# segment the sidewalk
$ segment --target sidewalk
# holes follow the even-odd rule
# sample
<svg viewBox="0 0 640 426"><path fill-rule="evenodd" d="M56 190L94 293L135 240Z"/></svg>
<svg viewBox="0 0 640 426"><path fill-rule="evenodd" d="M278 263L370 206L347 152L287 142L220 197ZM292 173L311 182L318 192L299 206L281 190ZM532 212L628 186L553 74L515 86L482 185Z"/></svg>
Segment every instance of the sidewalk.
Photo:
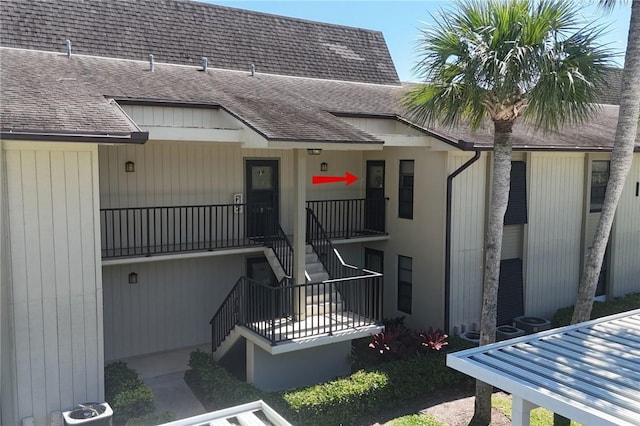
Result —
<svg viewBox="0 0 640 426"><path fill-rule="evenodd" d="M184 374L188 368L189 353L197 349L195 347L145 356L131 358L123 360L138 373L140 378L150 387L153 393L156 407L156 413L170 412L178 419L189 417L205 413L206 411L184 380ZM200 348L204 351L209 350L209 346Z"/></svg>

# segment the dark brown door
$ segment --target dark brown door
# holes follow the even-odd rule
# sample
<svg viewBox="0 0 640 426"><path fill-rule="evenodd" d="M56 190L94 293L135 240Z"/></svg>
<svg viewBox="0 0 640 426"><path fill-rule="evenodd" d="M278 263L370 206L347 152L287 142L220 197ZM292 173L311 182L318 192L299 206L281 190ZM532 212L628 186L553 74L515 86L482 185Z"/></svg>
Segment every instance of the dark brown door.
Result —
<svg viewBox="0 0 640 426"><path fill-rule="evenodd" d="M279 223L279 172L277 160L246 160L246 177L245 181L246 187L247 219L247 233L249 237L258 238L264 237L267 229L271 229L270 225L274 223Z"/></svg>
<svg viewBox="0 0 640 426"><path fill-rule="evenodd" d="M377 160L367 161L366 168L366 198L365 221L365 229L369 231L380 232L385 232L385 225L386 221L385 212L385 162Z"/></svg>

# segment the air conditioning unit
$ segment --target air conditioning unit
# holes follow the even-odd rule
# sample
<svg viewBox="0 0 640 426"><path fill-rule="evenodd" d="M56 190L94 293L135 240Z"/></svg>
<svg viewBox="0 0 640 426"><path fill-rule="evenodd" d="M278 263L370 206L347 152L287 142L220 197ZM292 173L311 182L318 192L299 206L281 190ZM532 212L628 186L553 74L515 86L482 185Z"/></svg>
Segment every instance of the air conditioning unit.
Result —
<svg viewBox="0 0 640 426"><path fill-rule="evenodd" d="M530 316L520 316L513 319L513 326L520 329L524 330L526 334L530 334L551 329L551 322L543 318Z"/></svg>

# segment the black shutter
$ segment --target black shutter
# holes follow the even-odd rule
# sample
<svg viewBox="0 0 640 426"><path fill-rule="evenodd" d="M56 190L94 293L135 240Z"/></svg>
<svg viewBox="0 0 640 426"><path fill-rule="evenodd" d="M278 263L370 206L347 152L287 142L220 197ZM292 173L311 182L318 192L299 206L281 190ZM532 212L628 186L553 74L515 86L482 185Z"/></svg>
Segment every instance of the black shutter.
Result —
<svg viewBox="0 0 640 426"><path fill-rule="evenodd" d="M527 203L526 167L526 162L514 161L511 165L511 180L508 204L504 219L504 225L524 224L528 222Z"/></svg>
<svg viewBox="0 0 640 426"><path fill-rule="evenodd" d="M497 309L497 326L506 325L511 325L513 318L524 315L523 290L523 275L522 270L523 264L521 259L509 259L500 262L500 270Z"/></svg>

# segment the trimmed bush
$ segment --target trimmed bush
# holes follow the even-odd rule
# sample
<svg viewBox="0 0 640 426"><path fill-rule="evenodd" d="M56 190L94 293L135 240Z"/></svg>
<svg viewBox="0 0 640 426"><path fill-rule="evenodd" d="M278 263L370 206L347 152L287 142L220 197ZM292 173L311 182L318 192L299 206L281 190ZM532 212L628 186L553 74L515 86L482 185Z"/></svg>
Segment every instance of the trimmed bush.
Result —
<svg viewBox="0 0 640 426"><path fill-rule="evenodd" d="M241 381L216 364L211 354L198 351L192 352L189 364L192 369L190 374L204 395L203 401L208 409L218 409L259 399L264 400L292 423L306 426L323 425L345 425L352 424L363 416L374 414L391 405L407 402L419 396L441 389L470 386L474 383L473 379L446 366L446 353L473 347L473 343L457 338L451 338L447 347L441 351L433 351L423 356L368 366L348 376L305 388L275 393L265 393L248 384Z"/></svg>
<svg viewBox="0 0 640 426"><path fill-rule="evenodd" d="M603 302L594 302L593 308L591 314L591 319L594 319L640 308L640 293L634 293L628 295ZM553 318L553 326L558 327L568 325L570 324L573 313L574 306L558 309Z"/></svg>
<svg viewBox="0 0 640 426"><path fill-rule="evenodd" d="M129 368L125 362L119 361L105 366L105 398L112 408L114 413L114 424L125 424L131 419L143 417L152 414L155 410L154 398L151 389L140 380L137 373L133 369Z"/></svg>
<svg viewBox="0 0 640 426"><path fill-rule="evenodd" d="M471 386L474 382L470 377L446 367L446 353L469 348L472 344L461 339L452 338L447 351L433 352L426 356L416 357L370 366L344 378L302 389L285 392L283 397L292 413L291 419L298 424L311 425L329 425L350 424L363 415L375 413L390 405L409 401L417 397L436 390L457 387Z"/></svg>
<svg viewBox="0 0 640 426"><path fill-rule="evenodd" d="M294 418L299 424L310 425L330 425L349 424L356 420L358 416L370 410L374 410L382 402L380 398L383 394L381 390L387 387L389 380L386 374L379 372L358 371L350 376L299 390L284 392L283 397L290 409L294 414Z"/></svg>
<svg viewBox="0 0 640 426"><path fill-rule="evenodd" d="M189 365L193 372L193 376L202 390L207 396L207 401L220 408L251 402L264 397L263 393L250 384L239 380L222 367L216 363L211 353L206 353L198 350L190 354Z"/></svg>

